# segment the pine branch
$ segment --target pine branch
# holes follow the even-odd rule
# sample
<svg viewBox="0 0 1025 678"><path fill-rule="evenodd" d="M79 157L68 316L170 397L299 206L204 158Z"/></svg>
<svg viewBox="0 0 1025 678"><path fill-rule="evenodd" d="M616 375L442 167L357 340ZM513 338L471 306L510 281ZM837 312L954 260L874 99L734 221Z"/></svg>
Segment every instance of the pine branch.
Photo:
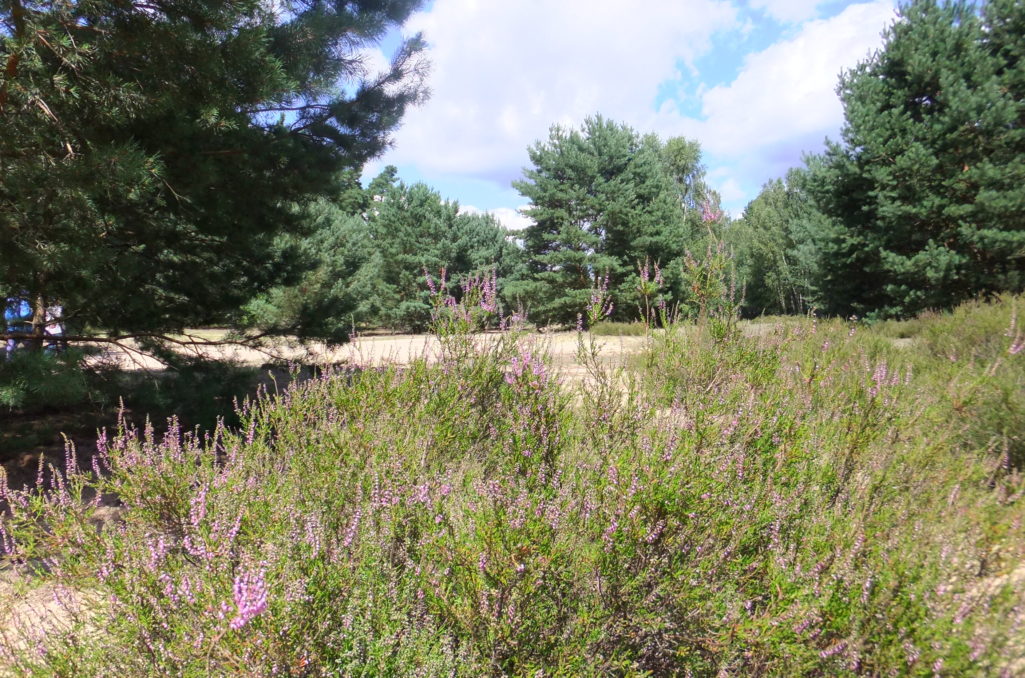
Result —
<svg viewBox="0 0 1025 678"><path fill-rule="evenodd" d="M124 341L149 339L194 349L227 346L233 346L251 348L258 348L256 342L273 335L271 332L264 332L237 339L230 339L212 340L200 338L195 335L184 334L177 337L161 333L145 332L147 333L129 333L111 336L93 335L45 335L46 340L73 343L96 343L120 345ZM36 339L37 335L30 332L0 332L0 341L12 340L17 341Z"/></svg>
<svg viewBox="0 0 1025 678"><path fill-rule="evenodd" d="M0 86L0 114L3 114L9 95L9 86L17 74L18 67L21 57L21 50L16 47L9 56L5 69L3 82ZM14 26L14 43L22 43L25 37L26 27L25 16L26 12L20 0L11 0L11 15Z"/></svg>

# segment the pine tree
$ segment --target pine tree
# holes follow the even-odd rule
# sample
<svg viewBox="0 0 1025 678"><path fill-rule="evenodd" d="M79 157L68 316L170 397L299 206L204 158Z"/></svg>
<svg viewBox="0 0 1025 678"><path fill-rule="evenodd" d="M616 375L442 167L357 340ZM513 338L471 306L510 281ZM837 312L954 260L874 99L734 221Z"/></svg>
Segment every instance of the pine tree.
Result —
<svg viewBox="0 0 1025 678"><path fill-rule="evenodd" d="M518 269L520 252L516 245L508 240L504 228L490 215L460 213L459 203L442 199L438 192L421 183L409 185L393 180L376 202L368 223L369 235L380 257L382 289L381 311L378 320L383 324L396 328L418 331L426 329L431 317L432 304L425 280L425 271L436 277L444 270L451 289L455 292L468 276L493 271L498 275L501 293L506 281L515 276ZM375 181L377 185L368 190L380 191L383 183Z"/></svg>
<svg viewBox="0 0 1025 678"><path fill-rule="evenodd" d="M23 295L43 306L62 304L67 322L81 336L89 330L139 334L173 331L191 325L230 320L243 302L285 278L293 262L277 244L280 235L302 228L300 204L336 189L338 174L381 152L406 107L423 98L419 38L404 44L386 74L368 74L358 53L409 16L419 0L385 0L270 2L259 0L91 0L87 2L0 0L0 296Z"/></svg>
<svg viewBox="0 0 1025 678"><path fill-rule="evenodd" d="M949 307L969 297L1005 290L1021 290L1025 284L1025 87L1023 64L1025 2L999 1L986 4L916 0L901 8L899 20L887 30L883 49L842 77L839 91L846 110L842 144L831 144L812 176L811 189L823 211L834 219L821 233L821 289L827 310L842 314L909 315L927 308Z"/></svg>
<svg viewBox="0 0 1025 678"><path fill-rule="evenodd" d="M497 274L500 294L506 281L517 276L521 252L500 224L490 215L461 213L457 203L443 200L438 192L421 183L408 186L398 180L396 168L389 166L364 189L352 185L347 175L336 198L320 200L304 209L307 233L283 239L282 250L299 250L300 258L313 266L292 284L277 286L245 306L248 323L264 332L345 342L353 328L373 326L422 331L431 320L432 303L424 271L437 279L444 268L450 288L457 295L460 285L469 275Z"/></svg>
<svg viewBox="0 0 1025 678"><path fill-rule="evenodd" d="M637 302L636 281L637 265L647 260L666 264L681 257L694 237L685 224L683 197L677 179L685 180L686 173L675 175L662 143L653 135L642 136L627 126L597 116L586 120L579 131L553 126L547 140L537 143L528 150L533 167L525 170L524 179L513 184L531 203L525 212L534 222L522 233L527 260L527 279L514 287L513 293L531 304L528 310L538 323L572 323L584 307L594 281L608 275L619 318L636 317Z"/></svg>

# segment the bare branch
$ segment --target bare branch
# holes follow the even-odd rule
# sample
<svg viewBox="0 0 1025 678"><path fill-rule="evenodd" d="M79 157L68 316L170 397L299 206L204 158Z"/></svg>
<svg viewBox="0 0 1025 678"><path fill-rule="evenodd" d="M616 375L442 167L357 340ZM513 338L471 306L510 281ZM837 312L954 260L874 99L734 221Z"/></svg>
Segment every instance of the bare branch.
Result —
<svg viewBox="0 0 1025 678"><path fill-rule="evenodd" d="M249 110L248 113L253 114L273 112L289 112L304 111L312 109L328 110L331 106L324 104L306 104L299 106L280 106Z"/></svg>

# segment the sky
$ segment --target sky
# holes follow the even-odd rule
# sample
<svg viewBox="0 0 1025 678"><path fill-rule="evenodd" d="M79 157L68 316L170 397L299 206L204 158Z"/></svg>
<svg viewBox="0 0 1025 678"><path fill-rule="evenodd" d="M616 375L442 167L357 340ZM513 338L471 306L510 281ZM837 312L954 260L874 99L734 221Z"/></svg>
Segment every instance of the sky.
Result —
<svg viewBox="0 0 1025 678"><path fill-rule="evenodd" d="M405 23L402 34L422 33L429 45L431 99L406 114L402 126L393 136L394 147L364 169L367 182L387 165L395 165L406 184L422 181L470 211L489 211L513 229L530 223L518 212L528 201L510 186L529 164L527 147L547 137L552 124L576 127L595 113L665 139L680 135L701 142L708 183L719 192L726 210L738 217L764 183L801 164L802 153L822 151L825 138L838 139L844 113L835 92L840 73L866 58L882 44L881 32L895 19L895 1L860 2L804 0L647 0L643 3L600 0L435 0ZM367 68L383 67L402 38L394 34L366 54Z"/></svg>

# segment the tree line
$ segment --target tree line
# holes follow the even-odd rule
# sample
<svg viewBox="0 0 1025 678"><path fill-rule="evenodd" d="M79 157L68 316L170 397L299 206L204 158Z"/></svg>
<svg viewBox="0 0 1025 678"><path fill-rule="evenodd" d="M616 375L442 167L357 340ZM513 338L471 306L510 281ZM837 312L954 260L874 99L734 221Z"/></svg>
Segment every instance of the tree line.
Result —
<svg viewBox="0 0 1025 678"><path fill-rule="evenodd" d="M0 1L0 256L0 296L26 298L34 308L28 334L39 335L44 310L60 304L69 333L79 338L136 336L156 342L190 326L231 325L247 338L277 334L340 342L361 326L423 330L432 309L423 275L443 270L453 283L486 271L497 274L503 307L522 310L537 324L574 324L595 284L608 285L616 320L636 319L654 305L686 314L696 308L692 273L709 251L733 253L735 293L747 315L808 312L869 317L900 317L1025 285L1025 3L1012 0L979 3L914 0L903 5L880 50L841 77L838 90L846 115L841 137L780 179L768 182L738 220L722 214L717 193L707 184L699 144L684 138L661 139L596 114L577 128L557 127L528 149L530 165L514 186L528 201L529 227L510 233L489 215L468 214L424 184L405 185L390 167L364 187L358 179L365 161L381 153L405 111L426 97L421 38L403 43L386 73L368 73L359 55L419 6L415 0L265 2L197 0L55 2Z"/></svg>

